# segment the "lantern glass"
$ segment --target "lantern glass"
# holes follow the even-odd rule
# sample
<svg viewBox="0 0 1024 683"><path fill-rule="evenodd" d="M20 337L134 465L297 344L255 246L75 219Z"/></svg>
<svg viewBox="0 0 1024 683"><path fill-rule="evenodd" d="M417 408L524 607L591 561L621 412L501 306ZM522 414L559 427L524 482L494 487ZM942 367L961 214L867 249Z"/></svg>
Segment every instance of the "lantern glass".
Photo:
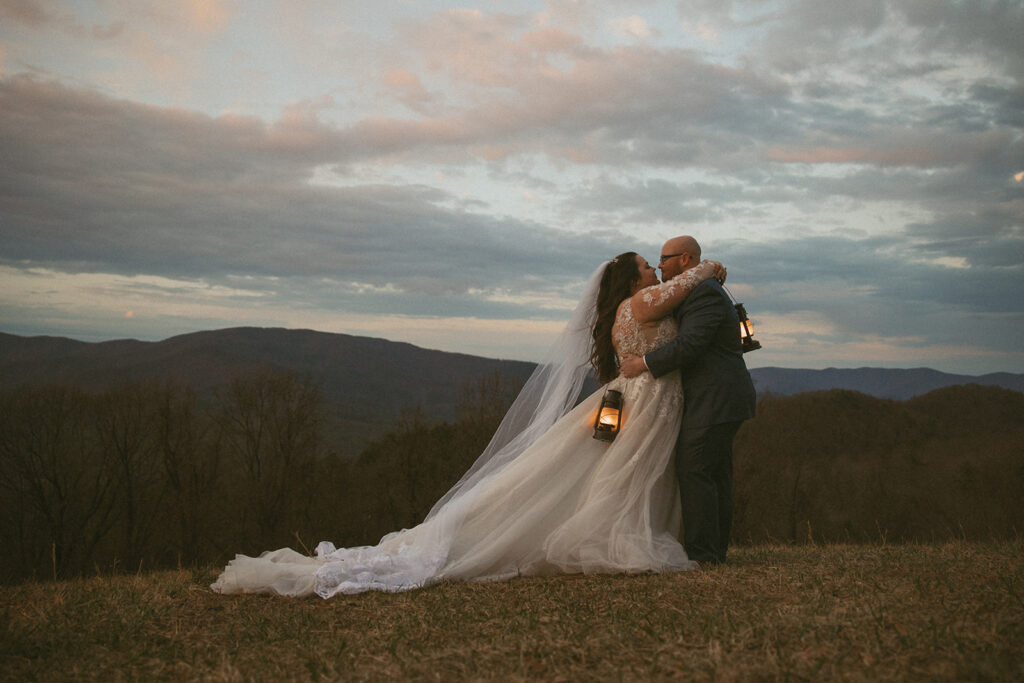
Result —
<svg viewBox="0 0 1024 683"><path fill-rule="evenodd" d="M740 335L743 353L762 348L760 343L753 338L754 328L748 316L742 303L737 303L734 305L740 322Z"/></svg>
<svg viewBox="0 0 1024 683"><path fill-rule="evenodd" d="M622 397L621 392L614 390L607 390L604 396L594 424L594 431L593 438L605 441L613 441L621 425Z"/></svg>

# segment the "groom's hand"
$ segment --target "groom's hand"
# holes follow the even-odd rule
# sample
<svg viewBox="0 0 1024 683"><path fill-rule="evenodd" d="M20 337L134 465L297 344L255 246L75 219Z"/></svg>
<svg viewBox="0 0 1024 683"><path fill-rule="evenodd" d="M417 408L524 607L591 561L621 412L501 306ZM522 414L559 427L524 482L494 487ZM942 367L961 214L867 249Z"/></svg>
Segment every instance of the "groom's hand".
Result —
<svg viewBox="0 0 1024 683"><path fill-rule="evenodd" d="M627 378L635 377L647 371L647 368L642 357L637 356L630 354L624 354L620 360L620 374Z"/></svg>

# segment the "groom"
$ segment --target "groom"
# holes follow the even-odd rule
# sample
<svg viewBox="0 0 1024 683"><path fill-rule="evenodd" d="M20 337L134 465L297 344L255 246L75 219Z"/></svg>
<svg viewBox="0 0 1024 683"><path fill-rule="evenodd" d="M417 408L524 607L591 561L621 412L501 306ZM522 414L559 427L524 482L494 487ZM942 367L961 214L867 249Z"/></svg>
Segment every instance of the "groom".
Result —
<svg viewBox="0 0 1024 683"><path fill-rule="evenodd" d="M684 406L675 459L682 504L685 549L690 558L703 563L717 564L725 562L732 520L733 492L732 442L742 422L754 416L756 397L754 387L742 357L738 318L731 301L717 280L711 278L697 286L673 313L679 324L678 334L672 342L641 357L624 355L620 370L625 377L634 377L647 370L656 378L678 369L681 373ZM701 248L693 237L681 236L666 241L659 262L664 282L700 263Z"/></svg>

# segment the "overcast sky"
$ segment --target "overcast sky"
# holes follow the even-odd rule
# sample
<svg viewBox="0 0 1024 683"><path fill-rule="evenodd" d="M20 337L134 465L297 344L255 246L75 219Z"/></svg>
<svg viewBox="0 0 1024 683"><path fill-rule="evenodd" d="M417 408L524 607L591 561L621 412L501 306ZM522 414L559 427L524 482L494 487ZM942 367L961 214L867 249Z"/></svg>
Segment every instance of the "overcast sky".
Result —
<svg viewBox="0 0 1024 683"><path fill-rule="evenodd" d="M92 341L128 337L153 341L196 330L243 326L305 328L378 337L497 358L537 360L569 314L589 273L608 257L633 249L655 263L663 240L678 234L696 235L707 256L727 264L731 291L747 304L765 348L745 357L751 367L928 367L970 374L1024 370L1024 7L1020 0L538 1L505 2L249 0L0 0L0 331L23 335L57 335Z"/></svg>

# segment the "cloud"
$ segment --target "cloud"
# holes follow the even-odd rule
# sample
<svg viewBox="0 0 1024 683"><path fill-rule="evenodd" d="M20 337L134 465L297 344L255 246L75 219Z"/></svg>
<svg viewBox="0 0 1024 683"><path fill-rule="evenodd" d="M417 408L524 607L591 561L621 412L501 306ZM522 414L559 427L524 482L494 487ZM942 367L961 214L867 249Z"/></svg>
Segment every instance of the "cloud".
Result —
<svg viewBox="0 0 1024 683"><path fill-rule="evenodd" d="M986 207L975 213L964 213L943 215L925 223L913 223L908 226L907 235L914 239L917 248L929 254L963 259L966 264L980 268L1017 269L1016 276L1024 269L1024 201L1019 200L1007 206Z"/></svg>
<svg viewBox="0 0 1024 683"><path fill-rule="evenodd" d="M534 22L539 26L554 25L564 27L569 30L579 32L587 32L592 30L600 24L600 17L593 4L576 0L545 0L544 9L534 16Z"/></svg>
<svg viewBox="0 0 1024 683"><path fill-rule="evenodd" d="M1019 79L1024 77L1024 66L1020 57L1020 38L1024 33L1024 6L1017 2L1008 2L1004 0L979 0L969 3L957 2L953 0L905 0L895 4L895 9L905 17L908 24L921 31L921 39L926 47L956 54L968 52L984 55L1003 64Z"/></svg>
<svg viewBox="0 0 1024 683"><path fill-rule="evenodd" d="M354 136L380 149L392 142L401 147L515 142L524 151L538 151L554 158L605 164L613 160L681 166L696 163L735 163L729 152L751 159L750 152L727 149L731 140L719 128L736 135L752 135L764 130L764 120L753 113L773 105L786 93L785 83L764 74L706 63L694 54L679 50L654 51L640 47L586 48L578 37L559 31L523 32L515 36L516 22L472 12L458 12L436 17L410 33L410 43L419 48L426 69L453 94L446 112L432 119L366 119L352 128Z"/></svg>
<svg viewBox="0 0 1024 683"><path fill-rule="evenodd" d="M207 34L221 32L228 26L239 10L239 6L236 0L151 0L148 2L136 4L125 9L126 13L140 22L144 22L150 29L179 36L186 34Z"/></svg>
<svg viewBox="0 0 1024 683"><path fill-rule="evenodd" d="M309 184L312 169L324 164L343 164L425 146L469 145L496 133L496 128L451 125L441 120L411 122L366 120L347 130L323 124L310 109L295 108L270 125L246 116L211 117L182 110L143 106L26 77L6 80L0 89L5 155L20 162L1 170L12 248L6 258L86 270L163 273L168 276L209 277L212 273L296 277L336 277L377 287L396 286L401 291L447 295L521 285L520 273L546 271L563 284L581 276L585 266L563 275L558 271L579 251L578 238L526 222L450 208L451 195L422 185L325 187ZM781 174L769 188L733 182L679 183L656 179L625 185L601 182L572 199L576 207L598 216L619 216L623 224L731 221L768 202L802 203L803 197L788 190ZM985 227L1005 242L972 248L970 262L1016 266L1019 235L1012 202L1000 212L977 215L968 225L963 218L909 223L908 232L924 253L956 256L958 243L938 238L937 233L974 234ZM866 173L839 180L793 176L789 183L816 191L806 197L846 194L864 201L885 196L894 179ZM999 131L963 137L952 153L977 163L1014 144ZM621 249L625 234L611 234L587 245L592 264ZM940 181L909 174L893 198L915 184L921 190ZM414 86L418 81L408 73L392 79L397 86ZM461 273L451 273L452 255L465 254ZM888 163L868 156L827 162ZM781 158L775 161L810 163L821 159ZM550 123L558 140L562 124L553 117ZM829 272L857 276L832 264ZM754 277L770 277L750 265ZM946 190L937 186L933 194L940 199Z"/></svg>
<svg viewBox="0 0 1024 683"><path fill-rule="evenodd" d="M1002 155L1006 150L1019 146L1018 136L1010 129L991 129L983 131L951 131L945 128L926 131L910 128L898 129L888 128L869 138L864 145L844 147L842 141L828 145L813 146L799 145L790 147L772 146L765 149L764 158L768 161L790 163L823 164L868 164L876 166L914 166L931 168L956 165L981 163ZM938 145L940 136L953 137L944 145Z"/></svg>
<svg viewBox="0 0 1024 683"><path fill-rule="evenodd" d="M188 18L190 27L203 32L213 32L222 30L230 21L237 10L237 4L231 0L185 0L184 4L186 8L185 14ZM181 2L173 2L172 6L180 11Z"/></svg>
<svg viewBox="0 0 1024 683"><path fill-rule="evenodd" d="M426 116L436 115L439 96L429 93L417 75L406 69L395 69L385 73L383 79L385 86L393 92L393 96L414 112Z"/></svg>
<svg viewBox="0 0 1024 683"><path fill-rule="evenodd" d="M637 15L626 16L613 19L608 22L613 31L619 35L643 41L661 36L661 32L651 27L644 18Z"/></svg>
<svg viewBox="0 0 1024 683"><path fill-rule="evenodd" d="M886 0L798 0L787 5L778 18L780 24L787 24L785 31L780 31L778 35L787 35L798 34L816 41L830 41L851 36L869 36L880 29L886 20L888 15Z"/></svg>
<svg viewBox="0 0 1024 683"><path fill-rule="evenodd" d="M691 232L724 261L771 346L753 360L800 361L800 348L836 358L949 358L966 365L1013 358L1013 330L1022 330L1024 207L1018 175L1024 168L1024 125L1019 48L1020 9L1014 3L896 0L659 3L623 0L606 5L560 0L499 12L408 4L367 16L319 3L289 5L288 13L245 13L232 3L106 5L90 13L51 4L1 1L0 168L4 285L27 294L0 300L5 320L41 320L55 333L81 310L93 311L92 328L174 330L176 324L211 327L217 320L319 327L316 319L386 331L417 327L430 340L441 333L423 321L462 319L507 336L523 321L549 325L571 307L583 279L602 259L631 248L652 259L665 237Z"/></svg>
<svg viewBox="0 0 1024 683"><path fill-rule="evenodd" d="M157 93L169 100L184 101L194 97L196 84L206 76L201 62L215 50L215 41L231 27L237 8L236 0L158 0L153 2L103 3L91 7L76 3L38 2L31 0L3 0L0 4L0 15L21 28L20 32L5 32L3 38L16 45L30 69L41 74L69 63L89 72L89 81L119 94L145 98Z"/></svg>
<svg viewBox="0 0 1024 683"><path fill-rule="evenodd" d="M382 119L361 122L359 130L378 140L395 139L399 145L455 145L509 143L574 163L631 163L667 167L710 166L725 170L762 162L930 167L983 161L1007 149L1019 148L1019 96L1008 87L982 82L969 83L976 97L931 105L918 95L897 91L885 107L870 105L877 90L872 82L828 81L828 64L836 64L835 77L846 77L869 59L877 70L876 52L892 48L901 53L899 12L873 0L839 11L833 2L818 12L816 3L789 5L767 35L803 65L817 65L804 84L743 62L731 67L679 49L650 50L638 46L599 48L560 28L533 32L520 18L472 11L446 12L408 29L410 41L433 78L442 78L449 96L447 110L435 109L436 116L414 120ZM849 65L807 57L806 49L833 49L837 41L850 43ZM892 68L905 69L906 62L894 61ZM925 75L948 67L932 66Z"/></svg>
<svg viewBox="0 0 1024 683"><path fill-rule="evenodd" d="M590 267L618 252L612 236L579 244L579 238L525 222L445 207L447 194L425 186L360 185L337 187L310 184L309 175L316 165L345 155L345 136L297 113L268 126L244 117L212 118L184 111L143 106L21 77L0 86L0 128L8 132L0 141L5 158L18 160L0 170L7 263L26 262L74 271L160 274L166 277L219 278L235 275L331 279L431 297L522 286L524 277L546 273L556 285L578 280ZM397 305L424 306L418 299L391 297ZM579 269L566 272L565 264L578 257Z"/></svg>
<svg viewBox="0 0 1024 683"><path fill-rule="evenodd" d="M0 0L0 14L9 20L34 28L45 26L54 20L53 15L44 7L44 3L34 0Z"/></svg>

